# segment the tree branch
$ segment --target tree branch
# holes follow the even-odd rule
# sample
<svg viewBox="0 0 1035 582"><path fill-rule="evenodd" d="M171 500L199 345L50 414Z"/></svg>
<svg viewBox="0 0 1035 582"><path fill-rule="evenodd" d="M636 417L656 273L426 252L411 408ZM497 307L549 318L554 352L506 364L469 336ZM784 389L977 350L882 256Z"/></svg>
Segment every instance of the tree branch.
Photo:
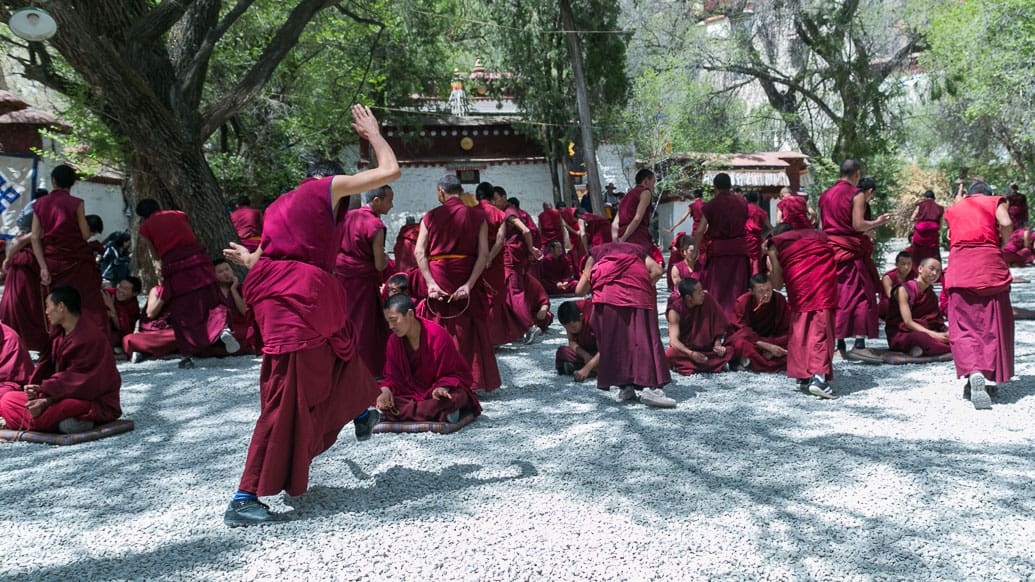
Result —
<svg viewBox="0 0 1035 582"><path fill-rule="evenodd" d="M210 30L195 54L189 66L181 78L180 87L181 94L188 95L195 94L197 88L204 83L210 59L216 45L229 29L253 4L255 0L239 0L231 10L216 27Z"/></svg>
<svg viewBox="0 0 1035 582"><path fill-rule="evenodd" d="M128 31L127 38L134 39L152 39L168 32L196 0L163 0L160 4L151 10Z"/></svg>
<svg viewBox="0 0 1035 582"><path fill-rule="evenodd" d="M297 42L308 22L319 12L328 6L335 4L340 0L301 0L260 56L256 63L228 94L221 97L209 105L201 116L202 124L199 136L201 140L207 139L216 129L250 102L268 81L279 64Z"/></svg>

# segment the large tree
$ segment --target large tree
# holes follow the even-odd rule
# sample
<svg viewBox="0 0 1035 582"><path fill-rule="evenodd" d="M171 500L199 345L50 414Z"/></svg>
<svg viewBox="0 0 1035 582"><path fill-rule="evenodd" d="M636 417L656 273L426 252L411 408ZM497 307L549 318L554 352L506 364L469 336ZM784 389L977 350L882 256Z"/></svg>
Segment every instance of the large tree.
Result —
<svg viewBox="0 0 1035 582"><path fill-rule="evenodd" d="M58 23L58 33L45 43L30 43L28 59L24 63L24 76L54 89L86 106L116 137L124 141L133 199L156 198L165 208L178 208L189 213L193 226L212 253L236 237L227 218L220 187L206 159L204 145L209 138L255 99L297 42L309 22L321 11L340 2L333 0L300 0L287 6L265 4L277 17L279 23L252 61L235 73L233 80L219 79L224 90L213 91L209 71L216 47L234 31L235 24L256 5L255 0L238 0L228 7L220 0L49 0L46 8ZM33 3L28 1L4 1L3 12Z"/></svg>

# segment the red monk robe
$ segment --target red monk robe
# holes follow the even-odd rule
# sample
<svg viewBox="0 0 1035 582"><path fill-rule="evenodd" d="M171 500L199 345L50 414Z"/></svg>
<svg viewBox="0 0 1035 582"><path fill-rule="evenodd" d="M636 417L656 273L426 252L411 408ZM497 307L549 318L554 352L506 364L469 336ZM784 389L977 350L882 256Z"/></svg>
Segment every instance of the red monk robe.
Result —
<svg viewBox="0 0 1035 582"><path fill-rule="evenodd" d="M213 264L191 229L186 214L179 211L166 211L156 210L145 218L140 227L140 235L152 244L161 261L163 289L170 312L170 322L176 335L177 347L182 356L189 359L220 340L221 331L228 328L229 314L217 286Z"/></svg>
<svg viewBox="0 0 1035 582"><path fill-rule="evenodd" d="M752 372L780 372L786 370L787 364L786 354L779 356L757 346L758 342L768 343L786 350L789 336L791 316L787 301L783 295L772 290L768 301L763 303L750 291L743 294L738 298L734 310L734 318L731 324L734 330L726 342L732 345L740 357L749 359Z"/></svg>
<svg viewBox="0 0 1035 582"><path fill-rule="evenodd" d="M383 316L380 289L382 282L382 273L376 268L374 249L375 238L386 231L385 225L368 204L346 212L339 209L339 224L340 244L336 259L334 273L344 289L346 303L344 307L347 318L354 327L357 353L372 373L376 374L384 367L385 357L384 348L389 336L388 328Z"/></svg>
<svg viewBox="0 0 1035 582"><path fill-rule="evenodd" d="M568 235L572 255L572 259L577 271L581 271L581 265L587 256L587 251L581 238L578 219L575 214L578 208L561 208L559 212Z"/></svg>
<svg viewBox="0 0 1035 582"><path fill-rule="evenodd" d="M774 287L786 287L791 314L790 329L787 348L787 377L806 381L817 375L825 375L828 380L833 378L833 356L835 344L834 330L835 312L838 302L836 268L833 252L825 234L809 227L793 230L771 237L770 260L773 266L772 278Z"/></svg>
<svg viewBox="0 0 1035 582"><path fill-rule="evenodd" d="M659 388L671 382L671 377L661 341L657 315L655 286L644 262L647 252L642 245L616 242L590 248L592 263L586 262L590 271L589 284L592 290L593 314L592 327L595 332L600 355L597 383L598 389L609 390L611 386L627 386Z"/></svg>
<svg viewBox="0 0 1035 582"><path fill-rule="evenodd" d="M120 403L121 379L104 329L96 326L88 318L80 318L71 332L66 333L58 327L53 338L50 356L38 362L26 385L38 385L40 394L53 402L38 416L33 419L26 407L28 401L27 394L14 382L0 383L0 415L11 429L55 432L63 419L72 418L102 424L118 419L122 414Z"/></svg>
<svg viewBox="0 0 1035 582"><path fill-rule="evenodd" d="M537 278L529 275L526 280L525 298L527 302L526 307L532 318L535 325L540 328L543 332L547 331L554 318L553 313L549 310L550 306L550 296Z"/></svg>
<svg viewBox="0 0 1035 582"><path fill-rule="evenodd" d="M237 233L242 245L250 251L254 251L258 246L260 242L262 233L262 212L249 206L240 206L230 213L231 221Z"/></svg>
<svg viewBox="0 0 1035 582"><path fill-rule="evenodd" d="M503 345L521 337L521 333L512 332L508 321L513 318L509 314L509 308L507 304L507 289L504 247L502 242L497 246L498 236L506 218L505 212L496 207L488 200L479 200L479 207L485 212L487 227L487 236L490 247L496 252L495 257L490 250L490 261L482 275L482 283L489 301L489 314L488 323L491 345ZM413 296L416 303L419 297Z"/></svg>
<svg viewBox="0 0 1035 582"><path fill-rule="evenodd" d="M596 246L612 242L612 235L611 222L605 217L591 213L583 212L579 216L580 239L584 234L586 248L592 248Z"/></svg>
<svg viewBox="0 0 1035 582"><path fill-rule="evenodd" d="M643 248L645 253L649 256L654 245L649 229L651 214L652 193L651 189L642 185L638 185L626 193L622 198L619 204L617 219L619 239L627 243L634 244ZM646 209L639 223L632 232L627 232L635 218L638 210L642 204L646 204ZM653 178L649 181L653 184Z"/></svg>
<svg viewBox="0 0 1035 582"><path fill-rule="evenodd" d="M879 319L887 320L889 311L891 311L891 294L885 294L883 289L890 282L892 293L897 286L902 283L901 277L899 276L897 268L887 271L882 278L882 289L879 300L878 307ZM886 278L888 283L884 283Z"/></svg>
<svg viewBox="0 0 1035 582"><path fill-rule="evenodd" d="M1004 259L1008 266L1015 267L1024 267L1029 265L1035 260L1035 256L1030 247L1030 229L1023 227L1014 230L1007 242L1002 249Z"/></svg>
<svg viewBox="0 0 1035 582"><path fill-rule="evenodd" d="M780 214L780 221L789 224L794 230L815 228L808 216L808 209L806 201L804 197L792 194L783 197L777 204L778 211Z"/></svg>
<svg viewBox="0 0 1035 582"><path fill-rule="evenodd" d="M911 241L913 264L918 267L925 258L934 258L941 261L940 250L940 236L941 224L944 214L944 208L932 198L925 198L919 203L914 216L915 226Z"/></svg>
<svg viewBox="0 0 1035 582"><path fill-rule="evenodd" d="M27 382L33 370L32 360L23 341L16 331L0 322L0 384L11 381L19 386Z"/></svg>
<svg viewBox="0 0 1035 582"><path fill-rule="evenodd" d="M666 283L669 291L673 290L674 286L672 278L672 270L680 263L684 262L683 250L679 248L681 240L689 235L680 230L675 236L670 245L670 252L668 261L666 267Z"/></svg>
<svg viewBox="0 0 1035 582"><path fill-rule="evenodd" d="M669 327L670 348L664 353L672 369L683 375L698 373L721 372L724 366L737 355L732 347L723 345L724 336L731 330L729 323L722 309L712 296L703 290L700 283L694 282L693 291L684 296L680 296L680 290L687 286L682 286L669 297L666 310ZM695 360L695 355L703 356L700 361ZM686 349L693 351L694 355L686 353ZM701 301L695 305L687 305L696 301Z"/></svg>
<svg viewBox="0 0 1035 582"><path fill-rule="evenodd" d="M1016 189L1011 186L1011 191L1006 200L1008 207L1008 214L1011 220L1012 227L1016 229L1029 220L1028 199Z"/></svg>
<svg viewBox="0 0 1035 582"><path fill-rule="evenodd" d="M8 258L8 267L0 301L0 321L8 325L18 333L29 350L41 352L48 348L50 341L45 313L44 300L45 290L40 281L39 266L30 247L25 247Z"/></svg>
<svg viewBox="0 0 1035 582"><path fill-rule="evenodd" d="M889 309L885 328L889 349L909 354L915 348L919 348L920 355L933 356L950 353L949 343L937 340L926 333L910 329L904 322L899 303L899 292L906 292L908 310L912 321L932 331L942 333L946 331L945 319L941 311L938 298L930 285L921 291L918 280L914 279L897 286L892 293L894 300Z"/></svg>
<svg viewBox="0 0 1035 582"><path fill-rule="evenodd" d="M727 190L719 190L713 199L705 204L703 210L703 226L694 239L696 248L701 248L702 242L707 249L707 257L699 276L702 284L720 306L728 319L733 317L733 308L737 298L748 288L748 281L751 275L745 229L748 216L747 203Z"/></svg>
<svg viewBox="0 0 1035 582"><path fill-rule="evenodd" d="M426 246L423 250L427 258L430 280L425 276L430 295L434 283L445 295L452 295L467 283L477 265L480 255L488 253L487 229L485 213L480 207L466 207L457 194L447 197L440 206L426 213L422 221L421 233L426 233ZM489 312L487 294L479 278L472 286L466 299L458 298L451 302L430 297L419 305L417 315L436 321L453 336L459 350L471 367L474 380L472 389L490 391L500 387L501 381L487 322Z"/></svg>
<svg viewBox="0 0 1035 582"><path fill-rule="evenodd" d="M564 242L564 232L563 223L559 210L544 206L544 211L538 215L540 238L544 247L552 241Z"/></svg>
<svg viewBox="0 0 1035 582"><path fill-rule="evenodd" d="M102 283L100 274L96 266L94 253L87 243L89 233L84 231L85 219L82 200L73 196L65 189L54 189L46 196L37 199L33 204L33 238L39 237L42 247L42 254L49 273L51 288L66 284L75 288L80 293L82 314L84 318L91 320L96 327L102 330L106 329L107 315L101 292Z"/></svg>
<svg viewBox="0 0 1035 582"><path fill-rule="evenodd" d="M162 296L163 291L162 287L156 285L149 293L148 299L140 319L139 331L124 337L122 345L126 354L140 353L142 355L160 358L177 353L177 348L175 334L169 321L171 313Z"/></svg>
<svg viewBox="0 0 1035 582"><path fill-rule="evenodd" d="M581 314L578 333L567 333L568 345L558 347L555 357L555 366L559 374L569 374L586 366L589 360L579 355L573 345L592 356L598 353L597 339L593 326L593 304L591 300L582 300L574 302ZM566 364L570 365L571 371L566 370Z"/></svg>
<svg viewBox="0 0 1035 582"><path fill-rule="evenodd" d="M838 338L862 337L875 338L879 335L877 294L880 287L879 277L872 259L873 243L869 237L855 229L853 225L853 199L857 194L862 196L857 187L842 179L822 194L819 201L820 214L823 230L828 236L834 250L837 264L838 302L835 332Z"/></svg>
<svg viewBox="0 0 1035 582"><path fill-rule="evenodd" d="M123 300L118 300L118 288L105 288L104 293L110 296L115 312L114 319L109 313L108 324L111 345L121 347L125 336L134 333L141 314L139 303L135 293Z"/></svg>
<svg viewBox="0 0 1035 582"><path fill-rule="evenodd" d="M278 197L266 210L261 255L244 282L244 297L253 312L264 345L260 381L261 411L255 427L239 489L262 497L285 491L290 495L301 495L307 488L311 460L334 444L342 427L365 411L376 400L377 388L372 376L357 356L352 326L346 317L344 291L333 274L338 247L331 185L333 177L305 179L295 190Z"/></svg>
<svg viewBox="0 0 1035 582"><path fill-rule="evenodd" d="M968 376L978 371L987 379L997 382L1008 382L1014 374L1014 318L1009 294L1013 279L999 249L1000 230L1010 215L1002 216L1004 198L977 194L966 196L946 210L946 220L949 227L951 268L945 272L945 290L948 296L948 314L950 346L958 377Z"/></svg>
<svg viewBox="0 0 1035 582"><path fill-rule="evenodd" d="M766 263L763 258L762 243L762 234L769 224L768 214L756 204L749 202L747 206L748 210L748 217L745 223L745 238L749 262L749 274L767 273Z"/></svg>
<svg viewBox="0 0 1035 582"><path fill-rule="evenodd" d="M416 245L420 224L418 223L408 223L401 227L397 235L396 241L393 250L393 254L396 272L407 272L417 267L414 251Z"/></svg>
<svg viewBox="0 0 1035 582"><path fill-rule="evenodd" d="M535 278L530 274L530 249L524 233L516 223L520 220L520 210L510 206L505 213L505 221L502 227L505 231L504 242L504 262L506 273L506 295L505 300L508 310L500 315L507 323L509 331L508 336L511 342L524 335L536 322L534 311L536 299L528 295L536 289L528 281Z"/></svg>
<svg viewBox="0 0 1035 582"><path fill-rule="evenodd" d="M573 292L576 281L575 275L576 270L572 262L572 254L558 251L562 254L553 254L551 245L548 245L546 254L540 264L540 282L548 294L552 296L569 294Z"/></svg>
<svg viewBox="0 0 1035 582"><path fill-rule="evenodd" d="M387 341L386 360L380 385L391 390L394 406L394 410L382 410L383 418L390 422L446 422L448 414L458 411L476 416L480 415L482 410L477 398L471 388L473 380L470 368L458 351L451 335L437 323L423 318L414 318L422 328L417 349L412 349L407 338L393 334ZM439 387L449 388L450 398L432 399L432 391Z"/></svg>

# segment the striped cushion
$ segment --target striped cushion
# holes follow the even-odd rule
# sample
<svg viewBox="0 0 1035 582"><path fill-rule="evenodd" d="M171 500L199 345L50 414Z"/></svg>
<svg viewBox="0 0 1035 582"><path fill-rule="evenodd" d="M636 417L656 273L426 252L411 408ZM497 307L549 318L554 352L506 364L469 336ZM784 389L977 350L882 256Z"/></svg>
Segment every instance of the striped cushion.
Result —
<svg viewBox="0 0 1035 582"><path fill-rule="evenodd" d="M893 351L887 351L880 354L885 364L899 365L902 364L919 364L941 362L949 362L953 361L951 353L935 356L926 356L914 357L905 353Z"/></svg>
<svg viewBox="0 0 1035 582"><path fill-rule="evenodd" d="M373 433L408 433L431 432L442 434L449 434L457 431L474 421L476 417L473 413L461 417L457 423L439 422L381 422L373 428Z"/></svg>
<svg viewBox="0 0 1035 582"><path fill-rule="evenodd" d="M72 445L101 439L107 437L131 431L135 428L132 420L117 420L106 424L98 426L90 430L71 434L50 433L34 431L22 431L7 429L0 430L0 442L14 442L18 441L57 445Z"/></svg>

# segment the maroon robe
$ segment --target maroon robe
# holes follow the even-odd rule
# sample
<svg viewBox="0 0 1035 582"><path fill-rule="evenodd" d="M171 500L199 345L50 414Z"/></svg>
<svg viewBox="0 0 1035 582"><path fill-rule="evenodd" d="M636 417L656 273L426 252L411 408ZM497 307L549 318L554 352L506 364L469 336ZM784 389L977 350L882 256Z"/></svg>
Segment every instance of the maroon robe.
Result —
<svg viewBox="0 0 1035 582"><path fill-rule="evenodd" d="M767 272L766 262L762 257L762 241L761 234L768 220L768 214L756 204L748 203L748 218L745 224L745 238L747 247L750 266L749 273L754 274Z"/></svg>
<svg viewBox="0 0 1035 582"><path fill-rule="evenodd" d="M665 271L666 281L668 290L670 291L675 287L671 275L672 268L685 261L682 252L678 247L682 238L688 236L685 232L680 231L676 235L670 245L670 252L668 262Z"/></svg>
<svg viewBox="0 0 1035 582"><path fill-rule="evenodd" d="M419 233L419 223L403 225L399 230L393 250L396 272L406 272L417 268L414 251Z"/></svg>
<svg viewBox="0 0 1035 582"><path fill-rule="evenodd" d="M886 321L891 308L890 306L893 302L890 297L885 295L883 289L883 282L882 284L879 299L878 310L879 318ZM883 275L890 278L892 285L892 294L894 294L894 288L901 284L901 281L898 275L897 268L892 268Z"/></svg>
<svg viewBox="0 0 1035 582"><path fill-rule="evenodd" d="M1035 259L1031 249L1025 246L1024 240L1024 236L1029 230L1023 227L1014 230L1002 250L1004 259L1008 266L1017 267L1023 267L1032 263Z"/></svg>
<svg viewBox="0 0 1035 582"><path fill-rule="evenodd" d="M579 217L585 225L585 234L589 248L612 242L612 226L611 221L602 216L590 213L584 213Z"/></svg>
<svg viewBox="0 0 1035 582"><path fill-rule="evenodd" d="M529 272L529 251L523 234L516 224L521 218L520 210L509 206L505 213L505 220L501 228L505 229L504 247L503 251L506 279L506 291L505 302L507 309L495 314L501 323L506 323L508 343L522 337L535 322L530 309L534 300L528 296L529 288L528 279L532 278Z"/></svg>
<svg viewBox="0 0 1035 582"><path fill-rule="evenodd" d="M419 421L444 422L449 414L458 410L476 416L481 414L481 407L471 387L473 380L470 368L458 351L451 335L442 327L430 320L418 318L422 329L417 349L412 349L407 338L393 335L388 339L386 349L386 360L380 385L391 390L395 406L395 411L382 411L385 420L392 422ZM431 394L436 387L449 387L451 398L434 399Z"/></svg>
<svg viewBox="0 0 1035 582"><path fill-rule="evenodd" d="M575 276L576 271L572 262L572 254L566 253L559 256L545 256L540 265L540 282L549 295L561 295L570 294L574 288L574 283L578 281ZM567 284L567 289L561 289L560 284Z"/></svg>
<svg viewBox="0 0 1035 582"><path fill-rule="evenodd" d="M791 327L788 339L787 372L789 378L808 379L817 374L826 374L829 379L833 377L833 356L835 344L834 330L835 312L838 302L837 276L834 255L825 233L815 231L811 227L786 232L770 239L776 250L782 270L782 275L791 312Z"/></svg>
<svg viewBox="0 0 1035 582"><path fill-rule="evenodd" d="M549 311L550 301L549 295L544 287L536 277L528 276L526 282L525 297L527 302L527 308L535 325L545 332L554 319L553 313ZM547 307L546 315L541 319L537 318L538 313L543 306Z"/></svg>
<svg viewBox="0 0 1035 582"><path fill-rule="evenodd" d="M0 321L7 324L19 334L29 350L41 352L48 348L50 341L45 311L45 300L46 290L41 284L38 264L30 247L26 247L11 257L4 284L2 297L0 297Z"/></svg>
<svg viewBox="0 0 1035 582"><path fill-rule="evenodd" d="M1018 228L1029 219L1028 204L1027 199L1023 194L1017 193L1008 195L1006 199L1008 206L1008 213L1011 219L1013 228Z"/></svg>
<svg viewBox="0 0 1035 582"><path fill-rule="evenodd" d="M563 223L559 210L552 209L546 209L538 215L539 225L540 237L544 247L551 241L560 241L563 245L564 239L564 230Z"/></svg>
<svg viewBox="0 0 1035 582"><path fill-rule="evenodd" d="M107 288L102 291L112 296L113 301L118 319L117 325L108 317L108 327L110 334L111 345L116 346L121 346L124 337L134 332L141 313L138 300L135 295L124 301L120 301L116 299L116 289L112 288Z"/></svg>
<svg viewBox="0 0 1035 582"><path fill-rule="evenodd" d="M709 293L705 293L703 304L689 308L677 291L668 297L666 313L673 312L679 315L679 339L687 347L706 356L708 360L704 363L696 363L685 353L670 346L665 354L672 369L683 375L690 375L697 373L719 372L727 362L733 359L736 354L732 346L728 346L722 355L715 352L714 345L716 340L720 339L730 331L730 325L721 307Z"/></svg>
<svg viewBox="0 0 1035 582"><path fill-rule="evenodd" d="M233 225L242 245L246 247L249 251L254 251L259 245L262 233L262 211L246 206L242 206L231 212L230 218Z"/></svg>
<svg viewBox="0 0 1035 582"><path fill-rule="evenodd" d="M932 199L924 199L919 203L917 214L915 218L916 222L911 240L911 252L914 265L918 266L925 258L935 258L941 261L940 250L940 237L941 223L944 213L944 208Z"/></svg>
<svg viewBox="0 0 1035 582"><path fill-rule="evenodd" d="M506 251L505 246L485 269L481 279L487 295L489 315L488 323L491 345L502 345L517 339L521 334L514 335L508 322L512 319L507 302L507 286L505 262L506 258ZM506 219L506 213L485 200L480 200L479 205L486 214L488 241L490 248L495 244L496 238Z"/></svg>
<svg viewBox="0 0 1035 582"><path fill-rule="evenodd" d="M356 351L369 370L375 374L384 367L385 355L385 345L390 334L383 314L380 290L382 282L382 273L376 269L373 245L375 237L386 230L383 222L368 205L345 213L344 203L339 211L339 226L340 246L337 254L334 273L344 289L346 303L344 307L347 319L352 323L355 333Z"/></svg>
<svg viewBox="0 0 1035 582"><path fill-rule="evenodd" d="M307 489L310 462L334 443L341 429L375 402L378 391L372 375L356 354L353 331L344 311L344 290L332 273L340 240L336 235L335 214L331 204L331 176L319 180L308 178L293 191L279 197L266 211L262 244L263 254L244 282L244 296L253 312L263 343L263 361L260 373L260 414L254 429L239 489L262 496L285 492L298 496Z"/></svg>
<svg viewBox="0 0 1035 582"><path fill-rule="evenodd" d="M794 230L814 228L812 222L809 220L807 204L803 197L795 195L784 196L778 203L777 206L781 216L781 221L790 225Z"/></svg>
<svg viewBox="0 0 1035 582"><path fill-rule="evenodd" d="M936 340L925 333L912 330L905 326L899 307L897 295L899 289L905 289L913 321L932 331L942 332L946 330L945 319L941 311L938 298L935 294L933 288L929 287L921 293L916 279L912 279L892 289L892 301L889 307L885 329L889 347L893 350L907 353L913 348L919 346L925 356L934 356L949 353L950 349L948 344Z"/></svg>
<svg viewBox="0 0 1035 582"><path fill-rule="evenodd" d="M215 343L197 353L201 357L221 357L253 354L261 350L261 338L257 337L253 323L246 314L242 314L238 309L231 293L227 290L220 289L221 300L227 308L229 315L229 328L232 334L238 342L240 347L236 352L229 353L222 342Z"/></svg>
<svg viewBox="0 0 1035 582"><path fill-rule="evenodd" d="M122 343L125 353L130 354L137 352L159 358L177 353L175 334L169 321L171 314L166 304L154 319L147 317L147 307L146 303L140 318L139 331L124 337ZM158 297L164 301L162 287L156 285Z"/></svg>
<svg viewBox="0 0 1035 582"><path fill-rule="evenodd" d="M845 180L840 180L822 194L819 203L822 224L835 253L835 259L837 263L838 301L835 332L838 338L861 337L875 338L879 335L877 294L881 286L872 258L873 244L869 237L855 230L852 220L852 200L860 190Z"/></svg>
<svg viewBox="0 0 1035 582"><path fill-rule="evenodd" d="M644 263L648 251L640 245L628 243L608 243L589 249L593 260L590 276L592 290L593 312L592 326L595 331L600 355L597 385L598 389L607 390L612 386L624 386L630 384L642 387L661 387L671 382L671 377L661 341L656 308L656 292Z"/></svg>
<svg viewBox="0 0 1035 582"><path fill-rule="evenodd" d="M759 305L751 292L746 292L737 299L734 311L734 318L731 324L734 331L726 341L733 346L739 357L747 357L751 362L751 370L758 372L778 372L786 370L787 362L786 356L774 358L767 357L765 353L757 347L756 342L763 341L787 349L791 316L787 301L782 294L774 291L769 302L763 305Z"/></svg>
<svg viewBox="0 0 1035 582"><path fill-rule="evenodd" d="M53 402L40 416L33 419L26 408L27 396L15 382L0 384L0 414L6 421L9 427L16 430L56 431L60 421L72 417L103 424L119 418L122 414L120 403L121 381L104 328L97 327L88 319L81 317L74 329L68 335L59 330L54 333L50 355L39 362L26 384L38 384L44 397L50 398Z"/></svg>
<svg viewBox="0 0 1035 582"><path fill-rule="evenodd" d="M573 254L573 262L577 268L582 264L587 255L587 252L582 242L580 237L569 232L569 237L570 247ZM575 208L562 208L559 211L561 217L567 227L577 232L579 231L578 219L574 216Z"/></svg>
<svg viewBox="0 0 1035 582"><path fill-rule="evenodd" d="M458 196L448 197L443 204L425 214L423 220L427 233L427 246L428 268L433 279L447 296L466 283L472 272L479 253L479 233L482 224L486 222L485 212L479 207L466 207ZM502 385L487 322L488 297L480 279L473 287L467 301L458 301L459 305L453 305L444 300L425 299L418 307L418 315L437 322L453 336L459 350L471 366L475 390L492 391Z"/></svg>
<svg viewBox="0 0 1035 582"><path fill-rule="evenodd" d="M704 205L703 214L708 223L708 229L704 236L708 250L707 259L700 274L702 284L718 303L729 320L733 315L733 308L737 297L747 289L751 274L745 230L748 214L747 204L743 199L734 195L727 191L719 191L712 200Z"/></svg>
<svg viewBox="0 0 1035 582"><path fill-rule="evenodd" d="M170 322L175 333L179 352L185 357L197 355L219 340L219 336L229 323L229 315L216 283L214 267L204 248L196 239L185 214L179 211L157 211L140 225L140 235L151 241L161 259L163 290L170 313Z"/></svg>
<svg viewBox="0 0 1035 582"><path fill-rule="evenodd" d="M988 379L998 382L1010 381L1014 371L1014 317L1009 295L1012 279L999 247L999 235L995 213L998 205L1004 201L1001 197L973 195L958 201L945 212L950 236L950 267L945 274L945 291L948 296L948 314L950 345L958 377L966 376L973 372L981 372Z"/></svg>
<svg viewBox="0 0 1035 582"><path fill-rule="evenodd" d="M66 284L75 288L80 293L82 316L92 321L95 326L103 330L107 328L107 311L101 295L101 276L96 266L94 253L83 238L77 218L77 210L83 203L81 199L71 196L67 190L58 189L33 202L33 212L42 229L42 242L44 258L51 277L50 288Z"/></svg>
<svg viewBox="0 0 1035 582"><path fill-rule="evenodd" d="M12 382L19 385L26 383L33 370L32 360L23 341L16 331L0 322L0 383Z"/></svg>
<svg viewBox="0 0 1035 582"><path fill-rule="evenodd" d="M573 342L591 355L595 355L598 351L596 335L593 328L593 304L591 300L582 300L576 302L582 314L582 328L576 336L567 335L569 343ZM588 363L577 352L568 345L558 347L555 357L555 367L559 373L563 373L563 363L571 363L577 370L583 367Z"/></svg>
<svg viewBox="0 0 1035 582"><path fill-rule="evenodd" d="M642 193L649 192L643 186L636 186L627 192L622 198L619 204L618 215L619 227L618 231L619 237L624 237L629 226L635 217ZM626 243L634 244L643 248L646 255L650 255L653 244L649 229L651 214L651 209L649 205L647 210L635 231L624 239ZM592 248L592 242L589 247Z"/></svg>

